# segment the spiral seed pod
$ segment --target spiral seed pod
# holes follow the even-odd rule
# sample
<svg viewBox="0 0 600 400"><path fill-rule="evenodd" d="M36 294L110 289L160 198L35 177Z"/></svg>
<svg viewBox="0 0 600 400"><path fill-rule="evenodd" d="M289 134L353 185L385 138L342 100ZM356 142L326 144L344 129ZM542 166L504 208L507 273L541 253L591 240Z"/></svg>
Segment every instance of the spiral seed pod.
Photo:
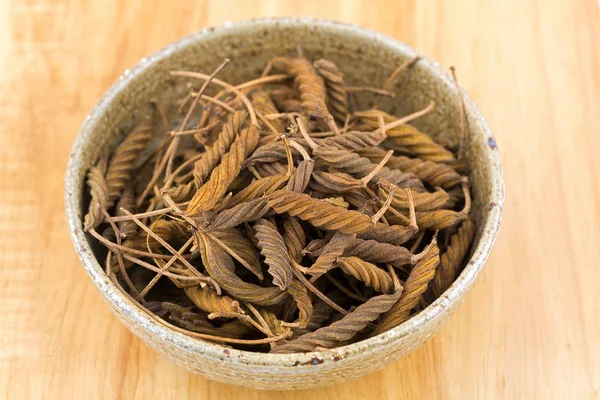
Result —
<svg viewBox="0 0 600 400"><path fill-rule="evenodd" d="M235 227L246 222L256 221L266 215L270 208L267 204L266 198L258 198L247 202L238 204L230 208L221 211L208 226L207 231L219 230L223 230Z"/></svg>
<svg viewBox="0 0 600 400"><path fill-rule="evenodd" d="M330 113L336 118L341 121L344 121L348 113L348 103L346 89L346 85L344 81L342 73L333 61L321 59L314 62L314 66L319 74L323 77L327 91L327 97Z"/></svg>
<svg viewBox="0 0 600 400"><path fill-rule="evenodd" d="M281 320L279 320L275 314L271 312L264 309L259 309L258 311L262 318L273 335L282 335L291 333L290 329L283 325Z"/></svg>
<svg viewBox="0 0 600 400"><path fill-rule="evenodd" d="M291 259L296 262L300 262L303 256L303 251L306 244L306 234L296 217L286 216L283 221L283 239Z"/></svg>
<svg viewBox="0 0 600 400"><path fill-rule="evenodd" d="M329 137L315 141L320 147L334 147L340 150L357 151L374 147L379 145L386 139L386 135L377 131L373 132L351 131L344 134Z"/></svg>
<svg viewBox="0 0 600 400"><path fill-rule="evenodd" d="M351 238L349 235L346 235L339 232L336 232L329 242L324 247L317 259L310 268L307 269L306 273L312 276L312 282L335 267L335 263L339 257L343 254Z"/></svg>
<svg viewBox="0 0 600 400"><path fill-rule="evenodd" d="M287 159L286 158L286 153L285 148L282 142L278 141L264 145L257 149L252 155L249 159L244 162L244 167L253 166L260 163L272 163ZM292 148L292 153L294 157L298 157L300 155L298 151Z"/></svg>
<svg viewBox="0 0 600 400"><path fill-rule="evenodd" d="M341 193L363 188L363 183L350 175L342 172L336 172L314 171L312 175L312 179L310 182L310 187L322 193Z"/></svg>
<svg viewBox="0 0 600 400"><path fill-rule="evenodd" d="M457 211L441 209L440 210L430 211L425 211L417 212L416 215L417 224L420 229L439 230L446 229L468 218L468 214L461 211Z"/></svg>
<svg viewBox="0 0 600 400"><path fill-rule="evenodd" d="M232 259L227 253L205 234L197 231L195 238L202 257L203 264L209 274L219 285L222 288L236 298L254 304L264 306L270 306L278 304L288 298L288 293L275 287L262 287L242 281L235 273L235 266Z"/></svg>
<svg viewBox="0 0 600 400"><path fill-rule="evenodd" d="M373 164L368 158L361 157L356 153L346 150L341 150L331 147L319 147L312 151L316 157L337 170L349 174L358 178L362 178L370 174L377 166L377 164ZM413 175L408 176L399 171L393 171L386 167L382 167L372 180L375 182L379 179L384 178L391 182L406 182L407 180L414 181ZM420 183L420 180L416 179L417 185ZM418 186L422 187L422 183ZM405 185L400 186L404 187Z"/></svg>
<svg viewBox="0 0 600 400"><path fill-rule="evenodd" d="M189 299L200 309L209 313L217 313L240 314L244 313L237 301L228 296L216 294L212 288L208 286L204 287L185 288L184 290Z"/></svg>
<svg viewBox="0 0 600 400"><path fill-rule="evenodd" d="M300 93L300 98L302 105L302 110L306 117L325 118L329 114L325 103L326 99L326 90L324 80L316 71L312 64L305 57L299 57L287 58L279 57L271 60L274 67L285 71L294 77L294 81Z"/></svg>
<svg viewBox="0 0 600 400"><path fill-rule="evenodd" d="M348 191L341 193L346 201L359 212L372 216L378 212L378 202L367 194L364 189L356 189Z"/></svg>
<svg viewBox="0 0 600 400"><path fill-rule="evenodd" d="M278 109L282 112L287 113L302 113L304 110L302 104L302 102L296 99L285 99L287 100L276 101L276 105Z"/></svg>
<svg viewBox="0 0 600 400"><path fill-rule="evenodd" d="M127 184L124 189L123 193L117 204L118 215L124 215L121 210L121 208L125 209L131 212L135 212L136 207L135 200L135 193L132 184ZM138 227L136 223L132 220L127 220L125 221L121 221L117 223L120 233L122 237L128 237L135 236L138 231Z"/></svg>
<svg viewBox="0 0 600 400"><path fill-rule="evenodd" d="M322 327L325 322L330 319L335 310L322 300L318 299L313 305L311 316L305 328L292 328L293 333L292 340L307 333L312 332ZM336 300L332 298L333 301L337 301Z"/></svg>
<svg viewBox="0 0 600 400"><path fill-rule="evenodd" d="M475 226L469 217L461 225L455 234L450 238L450 244L441 257L440 267L437 270L433 281L432 292L436 298L446 291L455 280L463 260L467 254L475 233Z"/></svg>
<svg viewBox="0 0 600 400"><path fill-rule="evenodd" d="M240 135L236 138L231 146L230 151L223 156L220 164L213 171L210 178L196 193L188 205L186 212L186 216L193 216L209 210L214 207L225 193L228 187L235 179L238 175L241 169L242 163L247 155L252 152L258 143L259 133L257 127L253 125L242 131Z"/></svg>
<svg viewBox="0 0 600 400"><path fill-rule="evenodd" d="M363 282L368 286L372 287L377 291L381 293L392 293L394 290L394 286L392 278L388 273L371 263L365 261L357 257L339 257L336 264L345 273Z"/></svg>
<svg viewBox="0 0 600 400"><path fill-rule="evenodd" d="M231 198L227 206L230 208L239 204L265 196L266 196L281 188L285 185L289 178L281 173L276 175L270 176L256 180L251 183Z"/></svg>
<svg viewBox="0 0 600 400"><path fill-rule="evenodd" d="M437 162L450 162L454 161L454 155L443 147L434 141L427 135L421 132L413 125L407 124L393 129L387 132L389 138L382 144L386 147L393 149L408 149L413 154L422 159Z"/></svg>
<svg viewBox="0 0 600 400"><path fill-rule="evenodd" d="M405 265L412 264L413 256L407 248L386 243L381 243L374 240L365 240L356 238L350 241L345 248L343 254L344 257L355 257L373 263L379 263L390 264L396 268L400 268Z"/></svg>
<svg viewBox="0 0 600 400"><path fill-rule="evenodd" d="M191 234L186 223L178 220L157 219L150 227L151 231L164 240L169 243L172 243L178 245L185 243L190 238ZM147 241L152 249L161 247L162 245L152 237L149 237Z"/></svg>
<svg viewBox="0 0 600 400"><path fill-rule="evenodd" d="M177 325L193 332L210 335L217 337L225 338L240 339L252 332L252 329L240 321L236 320L224 323L218 327L214 326L207 321L188 320L179 316L171 316L170 319Z"/></svg>
<svg viewBox="0 0 600 400"><path fill-rule="evenodd" d="M273 102L268 92L259 89L252 92L250 97L252 105L257 113L265 116L271 114L275 114L279 113L278 109ZM270 121L271 125L280 133L285 133L285 125L282 119L275 119Z"/></svg>
<svg viewBox="0 0 600 400"><path fill-rule="evenodd" d="M300 193L304 192L310 181L313 171L314 165L314 161L310 159L301 161L287 183L286 190Z"/></svg>
<svg viewBox="0 0 600 400"><path fill-rule="evenodd" d="M357 151L367 149L378 145L383 142L386 138L384 134L377 132L366 132L352 131L347 133L322 139L314 139L315 143L321 148L332 147L340 150ZM286 159L285 147L281 141L277 141L260 147L244 164L246 166L255 165L259 163L266 163L279 161ZM293 139L300 145L308 150L310 149L308 144L304 139L298 138ZM292 149L292 154L296 157L300 155L296 149Z"/></svg>
<svg viewBox="0 0 600 400"><path fill-rule="evenodd" d="M265 258L265 262L269 267L268 272L273 278L273 283L283 291L290 285L293 275L291 260L282 236L277 229L275 223L266 219L260 219L254 226L257 245L260 249L262 254Z"/></svg>
<svg viewBox="0 0 600 400"><path fill-rule="evenodd" d="M446 208L449 209L453 208L459 203L465 200L464 196L464 192L460 186L457 186L447 191L449 198L442 208Z"/></svg>
<svg viewBox="0 0 600 400"><path fill-rule="evenodd" d="M428 135L421 132L411 124L404 124L397 127L386 131L388 138L383 145L389 148L394 148L398 146L409 151L422 159L437 162L450 162L455 160L454 155L436 142ZM382 116L386 124L395 121L399 119L379 110L369 110L360 113L360 119L374 128L379 128L378 116Z"/></svg>
<svg viewBox="0 0 600 400"><path fill-rule="evenodd" d="M261 280L263 279L263 273L261 267L260 257L252 242L245 237L241 232L235 229L224 230L211 232L211 235L219 240L245 262L244 266L251 272Z"/></svg>
<svg viewBox="0 0 600 400"><path fill-rule="evenodd" d="M263 164L258 164L255 168L259 175L264 177L276 175L286 175L288 171L288 167L280 163L267 163Z"/></svg>
<svg viewBox="0 0 600 400"><path fill-rule="evenodd" d="M411 158L403 156L392 156L385 165L393 170L399 170L404 172L413 173L421 180L428 183L434 187L438 186L448 190L461 182L462 178L452 167L445 164L437 163L430 161L423 160L419 158ZM368 148L359 152L361 156L369 158L372 162L377 163L383 159L387 153L385 150L375 147Z"/></svg>
<svg viewBox="0 0 600 400"><path fill-rule="evenodd" d="M382 314L387 312L397 302L401 295L403 289L399 288L392 294L384 294L373 297L366 302L357 307L354 311L347 314L342 319L315 331L304 335L283 345L275 347L271 352L276 353L309 352L312 351L317 347L326 348L333 348L341 342L351 339L355 335L362 330L371 322L375 320Z"/></svg>
<svg viewBox="0 0 600 400"><path fill-rule="evenodd" d="M108 196L106 208L111 208L119 198L127 182L131 179L135 162L137 161L140 154L147 146L152 136L152 128L149 120L144 120L135 127L115 149L114 154L110 160L106 174L106 181L108 188Z"/></svg>
<svg viewBox="0 0 600 400"><path fill-rule="evenodd" d="M449 195L442 189L440 188L433 193L429 192L413 192L412 196L414 203L415 210L420 211L425 211L436 210L442 207L449 199ZM391 206L397 209L408 209L410 206L409 198L406 191L398 190L393 193ZM380 199L385 200L389 196L390 184L382 183L380 182L378 193Z"/></svg>
<svg viewBox="0 0 600 400"><path fill-rule="evenodd" d="M287 289L287 290L290 295L294 300L298 308L299 312L299 317L298 322L300 327L302 328L306 327L311 318L313 307L310 297L306 288L297 278L293 278L291 282Z"/></svg>
<svg viewBox="0 0 600 400"><path fill-rule="evenodd" d="M331 239L330 235L320 239L315 239L311 240L308 244L302 251L303 254L309 255L313 257L317 257L321 255L325 249L326 245L328 244Z"/></svg>
<svg viewBox="0 0 600 400"><path fill-rule="evenodd" d="M328 230L338 230L343 233L349 234L367 231L372 225L371 219L366 215L358 212L345 209L320 200L314 199L308 195L299 193L283 191L277 191L269 196L268 205L275 210L278 214L287 213L306 221L317 227L321 227Z"/></svg>
<svg viewBox="0 0 600 400"><path fill-rule="evenodd" d="M91 201L90 199L89 210L84 219L85 226L89 228L94 228L101 224L104 218L104 215L101 208L107 209L108 203L108 186L105 177L107 166L107 158L101 158L95 166L90 167L89 172L88 170L86 184L90 189Z"/></svg>
<svg viewBox="0 0 600 400"><path fill-rule="evenodd" d="M197 187L201 185L207 177L209 177L214 168L218 165L222 158L229 150L236 137L242 129L246 121L248 115L246 111L238 111L231 115L219 134L215 142L204 152L202 157L194 165L193 175L195 183Z"/></svg>
<svg viewBox="0 0 600 400"><path fill-rule="evenodd" d="M190 182L173 187L167 190L167 194L170 196L173 201L178 202L182 202L189 201L194 195L198 189L198 185L196 181L192 180Z"/></svg>
<svg viewBox="0 0 600 400"><path fill-rule="evenodd" d="M359 234L359 238L367 240L374 240L378 242L396 245L402 245L412 238L418 232L419 228L411 225L407 226L397 225L393 225L389 226L384 224L379 223L365 232Z"/></svg>
<svg viewBox="0 0 600 400"><path fill-rule="evenodd" d="M429 246L427 252L413 268L410 273L408 278L405 283L403 292L399 300L385 315L382 321L375 330L374 335L384 332L398 325L407 320L412 309L417 305L422 294L426 291L429 284L435 274L436 269L440 262L439 251L435 238Z"/></svg>

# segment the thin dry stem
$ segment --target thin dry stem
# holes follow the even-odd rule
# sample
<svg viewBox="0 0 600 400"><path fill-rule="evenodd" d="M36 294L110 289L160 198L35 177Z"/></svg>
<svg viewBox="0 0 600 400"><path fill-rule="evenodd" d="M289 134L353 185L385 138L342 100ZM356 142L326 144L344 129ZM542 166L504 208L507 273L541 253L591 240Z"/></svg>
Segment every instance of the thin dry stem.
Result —
<svg viewBox="0 0 600 400"><path fill-rule="evenodd" d="M391 185L390 190L386 199L383 205L378 211L374 216L373 214L372 221L374 225L375 225L379 219L383 216L390 206L393 198L394 193L396 188L395 185Z"/></svg>
<svg viewBox="0 0 600 400"><path fill-rule="evenodd" d="M386 155L373 170L367 175L360 179L360 180L365 187L375 175L377 175L389 160L390 158L393 154L393 150L390 150Z"/></svg>
<svg viewBox="0 0 600 400"><path fill-rule="evenodd" d="M346 86L346 91L350 93L357 92L369 92L374 93L380 95L387 96L393 98L396 96L395 93L384 89L382 89L366 86Z"/></svg>
<svg viewBox="0 0 600 400"><path fill-rule="evenodd" d="M420 59L420 56L415 56L415 57L411 59L406 61L394 70L392 73L385 82L382 88L383 89L388 89L391 85L394 79L402 72L406 69L411 66L415 63Z"/></svg>

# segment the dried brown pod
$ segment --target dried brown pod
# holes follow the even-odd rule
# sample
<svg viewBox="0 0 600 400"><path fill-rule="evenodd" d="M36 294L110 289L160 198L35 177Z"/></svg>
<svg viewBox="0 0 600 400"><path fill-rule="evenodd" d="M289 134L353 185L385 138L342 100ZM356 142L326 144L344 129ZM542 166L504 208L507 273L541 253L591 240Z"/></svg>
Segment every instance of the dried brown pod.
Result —
<svg viewBox="0 0 600 400"><path fill-rule="evenodd" d="M269 329L270 336L281 335L287 336L291 335L291 330L285 326L284 327L283 321L279 320L275 314L271 312L264 309L259 309L258 314L260 317L261 322L264 321L264 325Z"/></svg>
<svg viewBox="0 0 600 400"><path fill-rule="evenodd" d="M221 162L213 171L210 178L196 193L188 205L186 211L186 215L191 216L197 215L214 207L240 172L242 164L246 156L253 152L258 143L259 133L255 125L251 125L240 133L231 146L230 151L223 156Z"/></svg>
<svg viewBox="0 0 600 400"><path fill-rule="evenodd" d="M357 151L374 147L382 143L386 138L385 134L377 131L373 132L359 131L349 131L349 132L339 135L329 137L324 139L316 140L315 141L319 146L326 147L334 147L341 150Z"/></svg>
<svg viewBox="0 0 600 400"><path fill-rule="evenodd" d="M269 267L268 272L273 278L273 283L283 291L290 285L293 275L291 261L285 243L274 222L267 219L260 219L254 225L255 232L255 237L257 241L257 245L260 249L262 254L265 258L265 262Z"/></svg>
<svg viewBox="0 0 600 400"><path fill-rule="evenodd" d="M443 292L447 290L454 281L458 273L462 263L469 249L475 233L475 226L470 218L467 218L458 229L455 234L451 236L450 243L440 258L440 265L436 272L433 282L432 289L432 293L435 298L439 297Z"/></svg>
<svg viewBox="0 0 600 400"><path fill-rule="evenodd" d="M348 244L352 237L337 231L328 243L323 248L313 265L306 270L306 273L312 276L311 282L315 280L335 267L335 263L340 256L342 256Z"/></svg>
<svg viewBox="0 0 600 400"><path fill-rule="evenodd" d="M436 269L440 263L439 250L435 237L428 246L425 254L413 268L410 273L408 278L405 283L403 292L399 299L384 316L382 321L375 330L374 335L384 332L400 324L408 319L411 311L418 303L421 296L427 289L435 274Z"/></svg>
<svg viewBox="0 0 600 400"><path fill-rule="evenodd" d="M286 187L286 190L300 193L304 192L308 185L313 172L314 166L314 161L311 159L300 161L298 166L294 172L291 176Z"/></svg>
<svg viewBox="0 0 600 400"><path fill-rule="evenodd" d="M122 195L117 204L118 215L124 215L121 209L126 209L134 213L136 208L135 199L135 194L133 186L130 182L125 187ZM125 220L117 222L118 228L119 226L119 231L122 237L129 237L134 236L138 233L138 228L136 224L131 220Z"/></svg>
<svg viewBox="0 0 600 400"><path fill-rule="evenodd" d="M312 332L323 326L324 323L329 320L331 315L336 311L326 303L319 299L313 304L313 306L310 318L305 328L292 328L293 336L289 339L294 339L307 333Z"/></svg>
<svg viewBox="0 0 600 400"><path fill-rule="evenodd" d="M297 326L301 328L305 328L309 322L312 314L313 307L311 299L306 288L298 279L294 278L291 282L287 289L287 290L290 295L294 300L299 311L299 314Z"/></svg>
<svg viewBox="0 0 600 400"><path fill-rule="evenodd" d="M286 159L286 153L285 148L283 142L280 141L267 144L260 147L244 162L244 167L253 166L260 163L272 163L280 161ZM301 155L294 149L292 149L293 155L297 157L297 156Z"/></svg>
<svg viewBox="0 0 600 400"><path fill-rule="evenodd" d="M270 208L267 203L267 198L257 198L247 202L241 203L220 212L209 225L206 229L207 231L222 230L233 228L246 222L256 221L266 215Z"/></svg>
<svg viewBox="0 0 600 400"><path fill-rule="evenodd" d="M427 211L440 209L449 199L448 194L443 189L439 188L435 192L429 192L425 191L421 192L416 191L412 193L415 210L420 211ZM397 209L408 209L410 206L408 197L405 191L399 190L393 194L391 205ZM379 198L383 200L388 197L391 185L386 182L380 182L378 189Z"/></svg>
<svg viewBox="0 0 600 400"><path fill-rule="evenodd" d="M368 286L372 287L377 291L381 293L392 293L394 290L394 284L391 276L385 271L373 264L353 256L351 257L339 257L337 260L336 265L345 273L363 282Z"/></svg>
<svg viewBox="0 0 600 400"><path fill-rule="evenodd" d="M283 220L283 239L291 259L297 262L300 262L303 256L303 252L306 245L306 235L302 227L298 221L297 218L289 216L285 216Z"/></svg>
<svg viewBox="0 0 600 400"><path fill-rule="evenodd" d="M210 276L225 290L231 295L236 298L256 305L269 306L278 304L286 299L288 296L287 292L283 291L276 287L263 287L242 281L234 272L235 268L232 258L207 235L200 232L196 232L195 237L197 246L200 250L203 264Z"/></svg>
<svg viewBox="0 0 600 400"><path fill-rule="evenodd" d="M265 163L256 165L255 170L259 176L264 177L276 175L285 175L288 169L287 166L277 162L271 163ZM251 168L253 167L248 167Z"/></svg>
<svg viewBox="0 0 600 400"><path fill-rule="evenodd" d="M276 68L284 71L294 77L294 81L300 93L300 97L303 112L307 117L326 118L329 114L325 103L326 99L326 90L324 80L316 71L310 61L303 57L291 57L287 58L279 57L271 61L272 65Z"/></svg>
<svg viewBox="0 0 600 400"><path fill-rule="evenodd" d="M341 172L344 172L357 178L362 178L370 174L378 165L373 163L367 158L361 157L356 153L346 150L342 150L331 147L320 147L313 150L313 154L320 160L324 161L327 165ZM407 175L400 171L393 171L384 166L376 173L374 181L384 178L400 187L406 187L408 186L399 184L403 182L415 182L419 189L424 187L420 184L420 180L412 175Z"/></svg>
<svg viewBox="0 0 600 400"><path fill-rule="evenodd" d="M152 127L149 120L145 120L136 125L135 127L116 148L109 162L106 174L106 181L108 189L107 209L114 205L119 198L127 182L131 179L135 164L139 157L141 152L146 148L152 136Z"/></svg>
<svg viewBox="0 0 600 400"><path fill-rule="evenodd" d="M441 209L441 210L416 212L417 224L420 229L439 230L446 229L455 225L467 219L468 215L460 211Z"/></svg>
<svg viewBox="0 0 600 400"><path fill-rule="evenodd" d="M402 288L398 287L393 294L384 294L373 297L366 302L357 307L353 312L349 313L340 320L302 336L283 345L275 347L271 352L276 353L309 352L318 347L323 348L333 348L339 343L350 339L365 328L369 323L375 320L382 314L386 313L398 300L402 292Z"/></svg>
<svg viewBox="0 0 600 400"><path fill-rule="evenodd" d="M311 223L315 226L330 230L339 230L340 232L349 234L363 232L369 229L372 225L371 219L367 216L358 212L345 209L311 197L305 194L279 190L269 196L268 204L273 210L279 214L286 213Z"/></svg>
<svg viewBox="0 0 600 400"><path fill-rule="evenodd" d="M342 193L342 195L346 201L358 211L365 214L371 216L375 215L378 211L378 199L371 197L369 193L363 189L354 189Z"/></svg>
<svg viewBox="0 0 600 400"><path fill-rule="evenodd" d="M184 290L189 299L200 309L209 313L219 313L242 314L243 312L238 301L234 300L230 296L218 295L210 286L202 287L198 286L191 288L185 288Z"/></svg>
<svg viewBox="0 0 600 400"><path fill-rule="evenodd" d="M359 238L367 240L374 240L378 242L396 245L401 245L405 243L413 237L418 232L419 228L416 226L410 225L406 226L400 225L387 225L379 223L365 232L359 234Z"/></svg>
<svg viewBox="0 0 600 400"><path fill-rule="evenodd" d="M261 267L260 257L252 242L239 231L235 229L227 229L211 232L211 235L223 244L221 247L227 246L227 248L236 254L237 258L243 259L242 265L246 268L261 280L263 279L263 273Z"/></svg>
<svg viewBox="0 0 600 400"><path fill-rule="evenodd" d="M403 156L392 156L386 164L391 169L396 169L405 172L413 173L421 180L428 183L434 187L438 186L448 190L461 182L462 178L452 167L445 164L419 159L421 158L411 158ZM361 156L369 158L373 162L378 162L388 153L383 149L372 147L358 152Z"/></svg>
<svg viewBox="0 0 600 400"><path fill-rule="evenodd" d="M268 195L281 188L285 185L289 178L285 175L281 174L275 174L277 175L268 176L254 181L248 185L232 197L228 203L228 207L232 207L236 205Z"/></svg>
<svg viewBox="0 0 600 400"><path fill-rule="evenodd" d="M343 253L343 257L357 257L365 261L373 263L378 263L389 264L395 267L400 268L405 265L413 263L414 256L407 248L387 243L381 243L374 240L367 240L356 238L350 241L346 246Z"/></svg>
<svg viewBox="0 0 600 400"><path fill-rule="evenodd" d="M315 144L321 147L331 147L340 150L356 151L371 148L383 142L386 138L385 134L378 132L369 132L351 131L347 133L329 137L324 139L314 139ZM286 158L284 146L282 142L273 142L259 148L244 164L246 166L279 161ZM309 144L303 139L295 137L294 141L305 149L310 149ZM296 158L300 153L295 149L293 149L293 154Z"/></svg>
<svg viewBox="0 0 600 400"><path fill-rule="evenodd" d="M204 182L207 177L209 177L214 168L218 165L222 158L229 150L234 141L246 122L248 114L246 111L238 111L233 114L231 114L227 122L222 129L214 143L206 149L202 156L194 165L194 180L198 186Z"/></svg>
<svg viewBox="0 0 600 400"><path fill-rule="evenodd" d="M311 188L322 193L341 193L363 188L364 184L350 175L343 172L337 172L315 171L312 176L312 179L309 184Z"/></svg>
<svg viewBox="0 0 600 400"><path fill-rule="evenodd" d="M94 228L101 224L104 218L102 210L108 208L108 186L105 177L107 167L108 159L105 157L99 160L96 165L92 166L88 172L86 184L90 189L90 194L91 196L88 213L85 215L84 222L86 229Z"/></svg>
<svg viewBox="0 0 600 400"><path fill-rule="evenodd" d="M251 92L250 97L253 106L256 112L261 115L264 116L272 114L276 114L279 112L267 91L260 89L258 89ZM285 125L282 119L275 119L274 120L270 120L270 122L276 130L280 133L285 133Z"/></svg>
<svg viewBox="0 0 600 400"><path fill-rule="evenodd" d="M327 100L331 114L340 121L344 121L348 112L348 103L346 89L346 84L343 78L343 74L332 60L320 59L314 62L314 66L321 77L323 77L327 91Z"/></svg>
<svg viewBox="0 0 600 400"><path fill-rule="evenodd" d="M311 240L306 247L302 250L302 254L306 254L311 256L316 257L320 256L329 242L331 238L327 236L323 238L315 239Z"/></svg>
<svg viewBox="0 0 600 400"><path fill-rule="evenodd" d="M421 132L414 126L407 123L385 131L388 137L383 146L390 148L399 148L406 149L422 159L437 162L450 162L455 160L454 155L436 142L428 135ZM360 113L359 118L364 122L375 128L379 126L377 119L381 115L386 123L390 123L399 119L379 110L368 110Z"/></svg>

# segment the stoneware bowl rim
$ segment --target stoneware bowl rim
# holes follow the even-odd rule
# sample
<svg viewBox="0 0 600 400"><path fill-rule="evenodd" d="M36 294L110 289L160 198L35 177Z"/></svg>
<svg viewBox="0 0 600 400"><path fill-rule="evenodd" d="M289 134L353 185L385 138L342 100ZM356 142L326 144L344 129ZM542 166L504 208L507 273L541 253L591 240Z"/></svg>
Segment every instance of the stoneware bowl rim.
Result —
<svg viewBox="0 0 600 400"><path fill-rule="evenodd" d="M65 205L68 225L73 243L85 269L95 284L121 313L125 314L144 330L166 342L170 342L192 353L220 360L224 365L228 363L279 367L294 366L316 357L320 363L329 363L337 361L332 354L321 352L282 354L268 354L237 350L194 338L173 330L159 323L138 307L109 280L93 254L89 243L82 229L82 223L79 215L80 199L72 195L70 188L73 184L71 179L83 163L81 150L90 139L103 114L118 92L126 90L133 77L141 73L156 63L169 57L173 51L190 46L216 32L249 28L255 26L270 27L276 24L284 26L295 26L318 25L327 29L351 32L385 44L403 54L418 54L411 47L377 32L354 25L307 17L287 17L257 19L228 23L220 27L205 29L185 37L144 58L116 81L104 94L85 119L75 140L68 163L65 191ZM490 164L493 179L486 183L490 185L490 208L481 238L470 260L460 275L447 291L424 310L407 321L389 331L365 340L335 349L341 353L354 356L372 349L376 351L386 351L387 346L420 329L424 324L440 315L470 287L485 264L499 230L504 198L504 188L500 158L492 135L483 117L471 98L461 89L466 111L481 122L480 131L493 144L485 148L486 154L481 159ZM424 58L419 62L439 79L453 85L450 75L433 61ZM229 352L226 358L221 357L225 348Z"/></svg>

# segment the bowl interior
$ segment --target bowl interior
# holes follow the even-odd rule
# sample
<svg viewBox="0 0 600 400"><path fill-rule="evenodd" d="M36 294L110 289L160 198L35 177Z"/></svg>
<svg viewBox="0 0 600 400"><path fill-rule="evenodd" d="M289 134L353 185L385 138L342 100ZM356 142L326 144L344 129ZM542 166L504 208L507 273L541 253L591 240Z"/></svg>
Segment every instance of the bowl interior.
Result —
<svg viewBox="0 0 600 400"><path fill-rule="evenodd" d="M258 76L269 59L275 56L295 54L299 45L308 58L315 60L322 57L333 60L345 74L345 79L350 85L381 87L386 79L397 66L416 55L412 49L375 33L345 25L308 19L285 19L276 20L250 21L212 30L208 29L186 38L141 61L132 70L128 70L104 96L85 122L74 146L67 177L66 204L70 226L78 252L83 259L90 254L90 243L81 231L84 200L85 172L99 157L109 151L136 122L150 99L157 98L164 102L181 99L190 79L170 77L169 70L186 70L210 73L227 57L232 61L219 75L219 79L239 83ZM503 198L500 167L493 139L477 109L469 98L465 96L468 136L465 157L472 169L471 178L473 197L472 215L477 224L477 232L472 249L474 257L448 294L446 301L454 301L464 290L459 291L452 297L455 286L469 287L486 258L496 233L501 211L494 208L501 205ZM459 109L456 91L452 81L436 64L424 59L396 79L393 88L396 93L395 99L383 98L379 107L399 117L423 108L433 99L436 103L436 110L413 122L418 128L435 136L442 136L457 140L460 133ZM109 281L100 279L103 272L99 264L88 258L83 263L102 292L118 290ZM365 109L377 98L367 94L357 99L358 106ZM220 354L223 347L203 342L203 349ZM121 312L136 313L124 299L117 307ZM483 234L489 236L484 244L480 243ZM422 313L442 311L430 309ZM419 322L410 320L411 325Z"/></svg>

